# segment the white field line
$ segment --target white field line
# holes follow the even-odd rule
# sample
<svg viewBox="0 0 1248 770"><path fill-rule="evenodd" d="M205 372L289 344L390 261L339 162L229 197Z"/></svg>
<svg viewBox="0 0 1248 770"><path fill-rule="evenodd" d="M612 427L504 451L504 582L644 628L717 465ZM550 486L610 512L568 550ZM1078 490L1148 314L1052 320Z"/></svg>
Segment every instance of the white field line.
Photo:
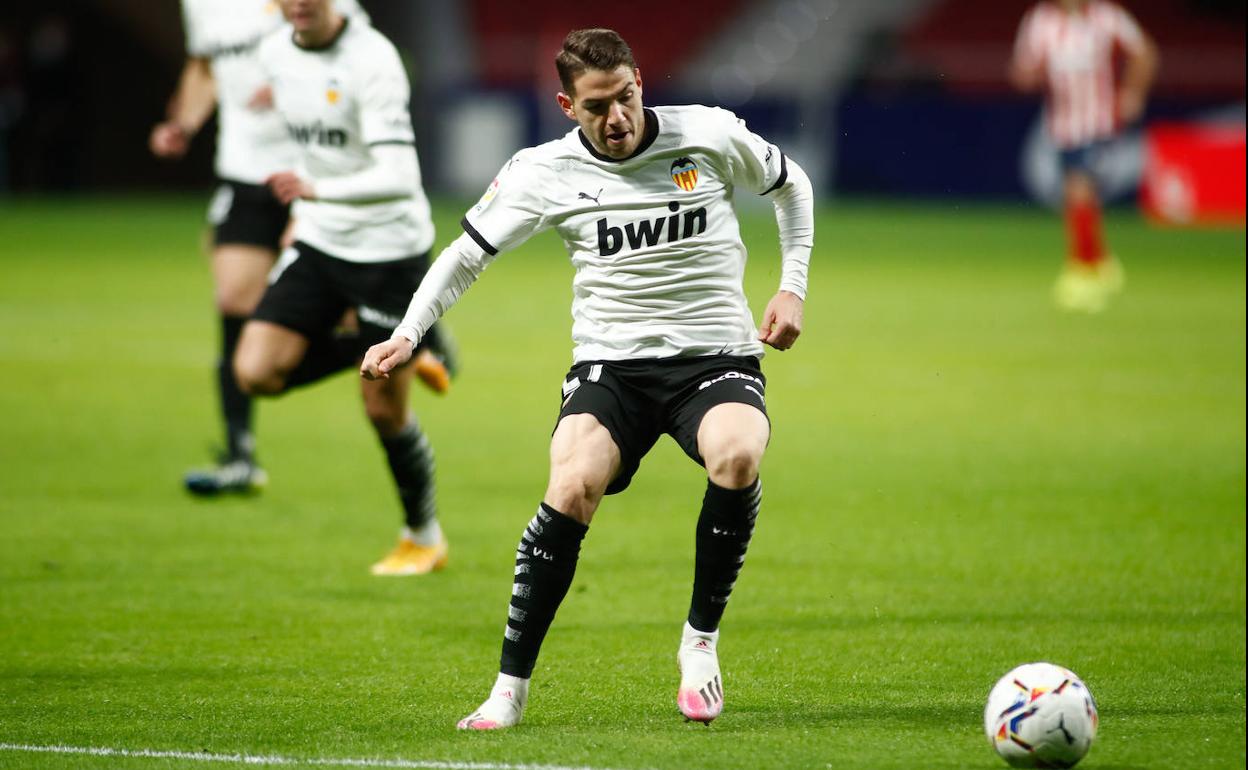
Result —
<svg viewBox="0 0 1248 770"><path fill-rule="evenodd" d="M108 757L177 759L189 761L231 764L289 766L305 765L335 767L394 768L421 770L612 770L609 768L578 766L425 760L357 758L303 758L274 755L229 754L189 751L48 745L0 743L0 751L20 753L35 753Z"/></svg>

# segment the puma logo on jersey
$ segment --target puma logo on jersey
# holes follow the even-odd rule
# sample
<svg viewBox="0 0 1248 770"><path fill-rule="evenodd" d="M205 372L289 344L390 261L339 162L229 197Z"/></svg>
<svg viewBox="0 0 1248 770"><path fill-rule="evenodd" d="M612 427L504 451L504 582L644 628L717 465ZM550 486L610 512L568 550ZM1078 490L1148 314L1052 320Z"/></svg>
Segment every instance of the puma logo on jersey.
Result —
<svg viewBox="0 0 1248 770"><path fill-rule="evenodd" d="M584 192L578 192L578 200L591 200L597 205L601 205L599 201L604 188L600 188L596 196L592 196Z"/></svg>
<svg viewBox="0 0 1248 770"><path fill-rule="evenodd" d="M600 256L611 256L621 251L626 243L632 250L655 246L662 242L671 243L704 233L707 228L707 209L702 207L679 214L680 204L674 201L668 204L669 211L674 212L669 216L643 220L612 227L606 218L597 220L598 247Z"/></svg>
<svg viewBox="0 0 1248 770"><path fill-rule="evenodd" d="M302 145L314 143L323 147L345 147L348 137L346 129L326 127L319 120L311 125L287 125L288 131L293 140Z"/></svg>

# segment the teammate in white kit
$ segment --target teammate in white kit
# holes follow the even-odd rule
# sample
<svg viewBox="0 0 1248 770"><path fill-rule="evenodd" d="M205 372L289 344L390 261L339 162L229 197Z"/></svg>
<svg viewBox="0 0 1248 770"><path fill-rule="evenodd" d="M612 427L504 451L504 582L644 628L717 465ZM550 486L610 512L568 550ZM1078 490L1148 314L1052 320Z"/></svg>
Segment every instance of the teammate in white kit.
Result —
<svg viewBox="0 0 1248 770"><path fill-rule="evenodd" d="M798 166L724 110L699 106L643 108L641 78L627 44L611 30L589 29L570 32L556 61L563 89L557 102L578 127L561 139L516 153L463 221L464 232L437 259L391 339L369 349L361 369L366 380L393 377L428 329L501 251L512 249L537 232L553 227L565 242L575 268L573 312L574 364L563 385L563 400L551 447L551 475L545 497L519 543L499 675L487 701L458 724L461 729L496 729L518 724L527 700L529 680L544 636L572 580L582 539L603 495L622 491L657 438L665 432L708 471L708 483L697 527L695 575L691 605L678 650L681 679L676 700L685 717L707 723L720 714L724 694L716 651L720 620L745 555L760 503L759 465L771 432L765 405L765 379L758 365L765 343L783 351L793 345L800 332L813 227L812 186ZM760 328L755 326L741 286L746 257L732 200L736 187L772 198L779 223L782 258L780 290L768 304Z"/></svg>
<svg viewBox="0 0 1248 770"><path fill-rule="evenodd" d="M260 299L288 223L288 207L270 194L263 182L272 174L291 167L297 151L280 116L272 109L271 96L258 63L257 52L261 40L285 24L277 4L271 0L181 0L188 56L176 91L170 101L168 118L154 127L149 141L154 155L172 160L183 156L193 138L216 108L218 124L215 170L219 183L207 216L214 229L212 256L216 306L221 318L221 353L216 377L226 435L226 450L218 467L189 472L184 480L189 492L202 495L254 491L265 484L266 474L255 463L251 400L235 383L231 363L242 326ZM426 354L418 364L431 387L445 389L449 374L435 356ZM335 7L353 18L356 24L368 24L368 16L354 0L336 0Z"/></svg>
<svg viewBox="0 0 1248 770"><path fill-rule="evenodd" d="M329 0L282 0L282 9L294 29L278 31L261 42L258 56L277 110L299 148L297 164L268 176L267 184L278 201L294 204L294 245L283 253L256 309L243 329L233 363L237 381L247 394L276 395L341 369L344 360L357 364L368 345L388 337L426 271L434 235L429 205L422 189L409 108L410 86L396 49L382 34L337 12ZM423 574L445 566L448 548L435 515L433 458L430 446L407 404L413 367L406 367L387 380L361 383L365 410L383 446L406 515L398 547L372 569L378 575ZM358 318L358 330L344 336L335 330L348 309Z"/></svg>
<svg viewBox="0 0 1248 770"><path fill-rule="evenodd" d="M1017 36L1011 74L1014 83L1025 92L1048 88L1048 130L1059 150L1064 182L1065 213L1069 242L1068 260L1054 288L1056 302L1065 309L1092 312L1103 310L1110 295L1122 289L1122 265L1105 249L1094 169L1098 152L1122 127L1140 119L1157 66L1156 47L1129 13L1117 4L1103 0L1047 0L1034 6L1024 17ZM1126 64L1120 82L1115 82L1115 55L1119 50L1125 54Z"/></svg>

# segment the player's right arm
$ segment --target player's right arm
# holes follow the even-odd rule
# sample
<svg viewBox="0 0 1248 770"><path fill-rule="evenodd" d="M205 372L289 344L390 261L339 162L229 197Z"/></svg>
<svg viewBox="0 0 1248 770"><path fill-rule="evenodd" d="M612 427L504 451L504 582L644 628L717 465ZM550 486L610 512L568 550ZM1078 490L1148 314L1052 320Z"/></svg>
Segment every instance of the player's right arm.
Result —
<svg viewBox="0 0 1248 770"><path fill-rule="evenodd" d="M388 378L390 372L406 363L411 358L416 346L428 330L462 295L476 280L495 256L486 252L465 232L444 249L428 271L414 295L405 316L390 339L371 347L366 353L361 366L361 376L369 380Z"/></svg>
<svg viewBox="0 0 1248 770"><path fill-rule="evenodd" d="M183 68L178 85L168 104L166 119L154 126L149 139L149 146L153 154L161 158L180 158L186 153L191 140L211 115L216 105L216 89L209 58L192 56L188 58Z"/></svg>
<svg viewBox="0 0 1248 770"><path fill-rule="evenodd" d="M521 151L505 165L478 203L463 218L464 233L443 250L428 271L414 295L405 316L390 339L368 349L361 366L361 375L366 379L386 378L396 368L406 363L427 331L459 298L501 252L514 248L536 233L550 225L545 215L547 203L541 192L551 186L545 168Z"/></svg>
<svg viewBox="0 0 1248 770"><path fill-rule="evenodd" d="M1024 17L1020 25L1016 38L1009 71L1009 79L1014 86L1021 91L1029 93L1041 90L1045 83L1044 54L1041 39L1041 27L1044 22L1040 17L1038 8L1033 8Z"/></svg>

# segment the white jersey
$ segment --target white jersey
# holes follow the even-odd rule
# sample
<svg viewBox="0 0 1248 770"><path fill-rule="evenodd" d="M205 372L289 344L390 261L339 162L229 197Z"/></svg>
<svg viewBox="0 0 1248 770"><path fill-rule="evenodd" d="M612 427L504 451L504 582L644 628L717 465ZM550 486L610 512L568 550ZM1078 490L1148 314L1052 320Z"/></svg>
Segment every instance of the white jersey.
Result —
<svg viewBox="0 0 1248 770"><path fill-rule="evenodd" d="M575 270L572 307L575 361L636 359L717 354L760 355L764 352L741 285L747 257L731 196L737 187L762 195L786 183L787 164L780 150L752 132L729 111L700 105L647 109L647 129L639 149L628 159L617 161L598 155L577 128L562 138L515 154L477 205L466 214L463 228L489 254L511 249L538 232L553 227L565 243Z"/></svg>
<svg viewBox="0 0 1248 770"><path fill-rule="evenodd" d="M380 145L401 145L415 154L414 136L410 115L410 84L397 52L389 40L371 27L348 22L334 40L318 48L300 48L288 30L278 31L260 45L260 62L273 88L275 105L300 151L295 173L312 184L365 171L375 163L370 148ZM299 199L294 206L295 237L335 257L354 262L382 262L419 255L429 250L435 238L429 204L417 178L410 189L395 197L354 202Z"/></svg>
<svg viewBox="0 0 1248 770"><path fill-rule="evenodd" d="M218 129L215 171L220 178L254 184L262 183L270 174L290 168L295 156L295 149L279 116L272 109L248 107L252 97L266 82L258 64L257 50L261 40L285 24L278 3L273 0L181 0L188 56L209 59L217 91ZM335 8L354 17L357 24L369 21L355 0L335 0Z"/></svg>
<svg viewBox="0 0 1248 770"><path fill-rule="evenodd" d="M1114 74L1114 53L1117 46L1132 52L1140 51L1144 45L1144 34L1131 15L1116 3L1094 0L1080 11L1067 10L1055 2L1041 2L1030 10L1021 23L1015 46L1015 59L1027 67L1039 66L1044 69L1049 88L1048 120L1050 133L1059 147L1075 147L1111 136L1118 128Z"/></svg>

